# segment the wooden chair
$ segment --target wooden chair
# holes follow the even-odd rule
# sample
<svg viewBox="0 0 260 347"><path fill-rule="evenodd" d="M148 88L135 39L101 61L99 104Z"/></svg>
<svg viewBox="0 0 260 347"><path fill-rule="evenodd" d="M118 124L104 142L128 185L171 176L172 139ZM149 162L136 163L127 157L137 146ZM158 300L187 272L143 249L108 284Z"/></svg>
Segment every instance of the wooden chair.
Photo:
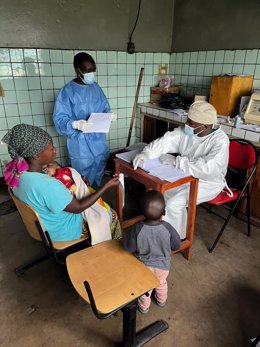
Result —
<svg viewBox="0 0 260 347"><path fill-rule="evenodd" d="M73 252L73 246L86 243L86 246L89 246L89 234L83 235L80 239L64 242L54 242L52 241L48 232L44 227L38 214L32 207L16 198L9 187L9 193L15 204L18 210L26 228L30 236L34 239L38 241L42 242L46 253L40 256L34 258L28 261L15 269L15 272L18 276L23 274L29 269L35 265L53 256L56 262L60 264L64 264L65 262L66 254Z"/></svg>

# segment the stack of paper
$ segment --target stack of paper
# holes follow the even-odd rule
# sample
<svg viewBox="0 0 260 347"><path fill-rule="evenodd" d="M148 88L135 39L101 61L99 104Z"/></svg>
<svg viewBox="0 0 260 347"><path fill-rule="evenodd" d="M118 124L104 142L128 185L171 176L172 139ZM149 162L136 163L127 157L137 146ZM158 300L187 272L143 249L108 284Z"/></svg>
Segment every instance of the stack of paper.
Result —
<svg viewBox="0 0 260 347"><path fill-rule="evenodd" d="M121 153L116 154L116 157L125 161L129 163L132 163L135 157L138 153L141 153L137 150L131 150L133 151L129 151Z"/></svg>
<svg viewBox="0 0 260 347"><path fill-rule="evenodd" d="M176 168L172 165L168 165L162 164L159 158L153 159L147 161L144 165L142 165L138 166L151 175L160 178L161 180L165 180L169 182L173 182L184 177L186 177L190 175L189 173ZM115 156L129 163L133 163L132 162L135 157L139 152L136 150L135 150L127 152L115 154L117 155Z"/></svg>

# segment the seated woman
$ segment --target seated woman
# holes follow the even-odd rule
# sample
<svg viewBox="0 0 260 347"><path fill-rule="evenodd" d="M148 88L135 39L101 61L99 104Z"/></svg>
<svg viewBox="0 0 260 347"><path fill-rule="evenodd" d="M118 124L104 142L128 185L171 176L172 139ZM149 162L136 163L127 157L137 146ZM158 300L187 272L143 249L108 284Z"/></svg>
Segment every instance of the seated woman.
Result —
<svg viewBox="0 0 260 347"><path fill-rule="evenodd" d="M111 239L111 232L113 232L113 238L120 238L121 234L121 228L117 218L112 218L117 215L114 210L100 198L91 206L82 212L83 219L87 221L91 236L91 244L93 245ZM43 171L47 173L50 176L62 182L69 191L79 200L95 192L93 188L89 186L89 182L84 177L84 180L78 172L74 168L62 167L57 163L53 162L43 167Z"/></svg>
<svg viewBox="0 0 260 347"><path fill-rule="evenodd" d="M6 182L13 190L14 195L35 209L39 215L45 228L49 233L52 241L67 241L79 239L85 227L85 221L82 213L96 203L96 202L106 190L119 184L118 177L113 178L97 191L82 198L75 198L65 186L58 180L45 174L42 169L47 165L53 162L56 156L56 151L49 134L41 128L35 126L24 124L20 124L13 127L4 137L2 141L8 145L8 150L10 155L13 160L7 164L5 174L4 174ZM113 240L121 237L121 228L115 211L111 210L111 214L110 227Z"/></svg>

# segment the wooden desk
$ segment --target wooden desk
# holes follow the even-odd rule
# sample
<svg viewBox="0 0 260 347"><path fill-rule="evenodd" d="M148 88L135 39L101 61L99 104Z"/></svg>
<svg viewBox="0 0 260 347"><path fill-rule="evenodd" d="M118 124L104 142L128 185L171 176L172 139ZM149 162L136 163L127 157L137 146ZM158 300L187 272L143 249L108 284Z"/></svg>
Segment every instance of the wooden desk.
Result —
<svg viewBox="0 0 260 347"><path fill-rule="evenodd" d="M89 303L91 302L84 285L85 280L89 283L95 302L96 307L98 314L95 313L95 306L93 310L97 317L102 319L107 318L120 309L123 311L123 346L132 347L141 346L152 338L168 328L168 324L162 320L156 322L143 333L136 334L136 310L137 300L140 296L159 285L159 281L145 265L138 260L131 254L123 249L118 240L110 240L104 242L72 254L66 258L67 269L71 282L78 293L83 299ZM107 315L102 317L102 314Z"/></svg>
<svg viewBox="0 0 260 347"><path fill-rule="evenodd" d="M144 185L149 189L157 190L163 194L166 190L174 188L179 186L183 184L190 183L190 188L188 208L187 221L187 227L186 240L182 242L180 249L176 252L180 251L185 250L185 257L190 261L193 239L195 221L197 200L198 180L191 176L186 177L171 183L150 175L143 170L138 168L135 171L132 165L120 159L115 158L115 170L116 174L122 173L132 178L136 181ZM125 221L123 220L122 197L119 185L117 188L117 207L118 215L122 228L125 229L142 220L144 216L139 216Z"/></svg>

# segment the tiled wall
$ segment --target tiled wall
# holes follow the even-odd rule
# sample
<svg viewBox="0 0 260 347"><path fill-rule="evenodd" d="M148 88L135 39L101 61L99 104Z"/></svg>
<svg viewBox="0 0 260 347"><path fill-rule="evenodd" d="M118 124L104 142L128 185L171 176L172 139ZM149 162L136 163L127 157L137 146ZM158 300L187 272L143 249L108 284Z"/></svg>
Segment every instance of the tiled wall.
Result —
<svg viewBox="0 0 260 347"><path fill-rule="evenodd" d="M254 79L253 88L260 88L260 50L257 49L253 50L246 50L206 51L194 52L172 53L170 57L170 72L174 77L175 84L181 85L181 91L189 96L195 95L209 95L211 76L223 74L237 74L254 75Z"/></svg>
<svg viewBox="0 0 260 347"><path fill-rule="evenodd" d="M74 55L79 51L67 50L29 49L10 49L0 48L0 82L6 95L0 98L0 140L9 129L20 122L41 126L52 135L57 149L57 158L64 166L68 162L67 158L66 139L57 135L53 125L52 116L54 101L61 87L75 77L72 61ZM89 51L97 65L97 80L107 97L113 112L118 114L118 122L113 122L107 138L109 146L112 151L125 146L133 107L136 88L141 67L145 67L145 71L139 98L139 102L149 101L150 91L150 86L156 84L156 76L158 72L158 64L169 63L170 54L166 53L140 53L129 55L125 52L105 51ZM6 146L0 144L1 176L5 161L9 159ZM133 129L133 142L136 138L135 129Z"/></svg>

